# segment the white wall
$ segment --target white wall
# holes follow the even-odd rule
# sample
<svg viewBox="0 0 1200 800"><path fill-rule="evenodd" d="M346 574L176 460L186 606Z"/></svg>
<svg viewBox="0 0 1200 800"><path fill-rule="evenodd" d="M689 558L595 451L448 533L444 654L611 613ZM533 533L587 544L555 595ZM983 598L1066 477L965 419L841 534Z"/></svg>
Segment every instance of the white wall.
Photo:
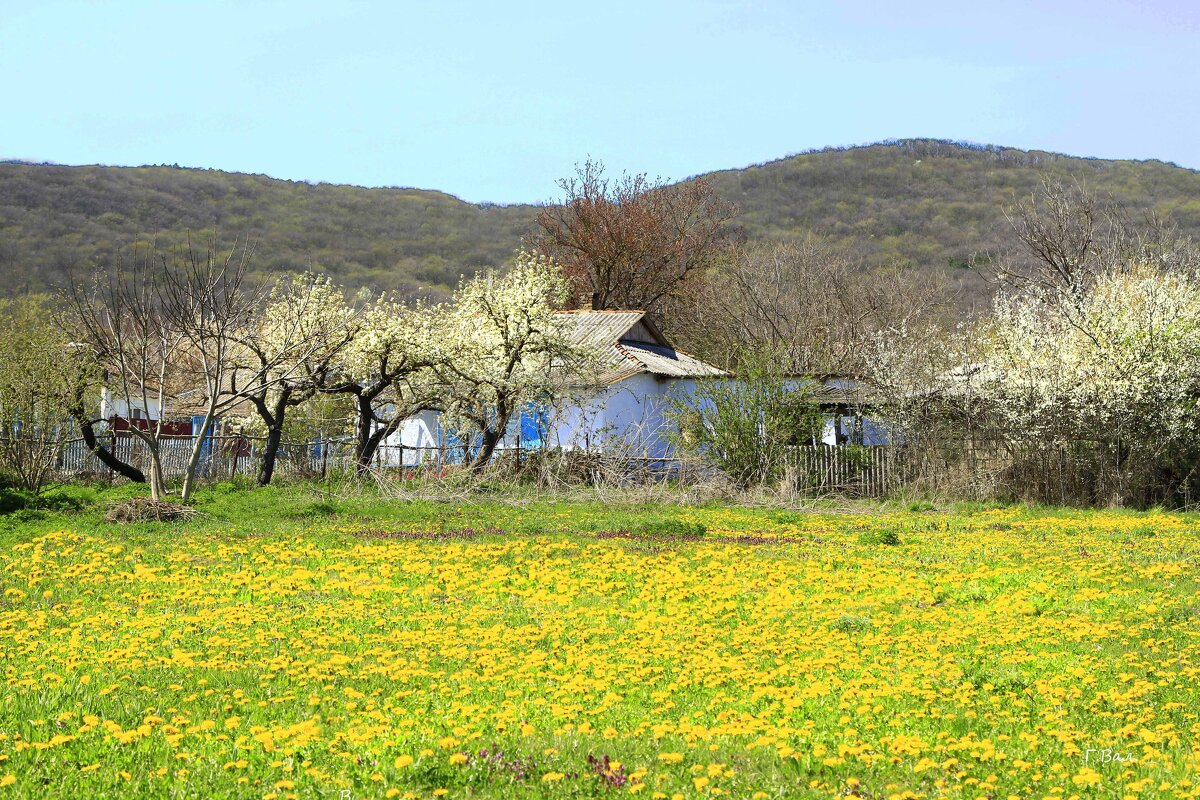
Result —
<svg viewBox="0 0 1200 800"><path fill-rule="evenodd" d="M696 390L697 379L661 379L649 374L638 374L610 386L578 392L574 397L558 398L546 412L547 422L543 446L566 449L589 449L638 457L664 458L672 455L668 431L672 427L667 418L668 398L671 394L690 395ZM386 443L389 447L384 462L398 465L400 443L409 448L446 446L447 433L439 424L437 411L424 411L408 420ZM839 425L844 435L850 434L855 419L849 416L826 420L823 441L827 444L836 444L835 425ZM864 445L887 444L886 431L866 418L863 425ZM517 447L521 424L520 415L515 415L498 450ZM405 449L404 465L415 465L433 452ZM521 440L522 449L530 446L527 437Z"/></svg>
<svg viewBox="0 0 1200 800"><path fill-rule="evenodd" d="M142 417L152 420L158 420L160 416L160 404L156 398L150 398L147 404L143 404L140 398L134 398L131 406L126 399L110 391L106 388L101 388L100 417L105 420L114 417L130 419L130 408L140 409L146 413Z"/></svg>
<svg viewBox="0 0 1200 800"><path fill-rule="evenodd" d="M400 428L383 441L379 457L382 463L389 466L400 466L402 457L404 466L415 466L428 459L437 458L436 449L440 447L440 438L439 415L437 411L423 410L405 421Z"/></svg>
<svg viewBox="0 0 1200 800"><path fill-rule="evenodd" d="M630 456L660 458L668 456L671 450L667 434L671 424L666 417L668 395L673 392L688 394L694 391L695 384L693 379L660 379L648 374L639 374L610 386L604 387L574 405L563 408L553 417L548 444L569 449L590 448L610 452L619 452Z"/></svg>
<svg viewBox="0 0 1200 800"><path fill-rule="evenodd" d="M580 392L572 397L559 399L547 410L543 446L567 449L590 449L653 458L662 458L669 454L669 444L664 433L668 424L664 418L667 394L672 391L691 392L695 388L692 380L657 380L652 375L640 374L608 387ZM440 426L437 411L424 411L406 420L398 431L386 440L381 462L394 466L399 465L401 443L406 448L403 455L405 465L414 465L431 456L432 452L415 449L445 447L448 433ZM520 415L515 415L498 449L516 448L521 427ZM529 447L528 437L524 437L521 447Z"/></svg>

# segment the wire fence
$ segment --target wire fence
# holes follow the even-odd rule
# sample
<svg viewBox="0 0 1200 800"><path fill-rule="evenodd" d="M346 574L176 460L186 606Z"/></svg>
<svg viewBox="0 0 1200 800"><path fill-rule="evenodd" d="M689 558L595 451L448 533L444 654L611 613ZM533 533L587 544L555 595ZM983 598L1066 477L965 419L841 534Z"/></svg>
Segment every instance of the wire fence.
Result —
<svg viewBox="0 0 1200 800"><path fill-rule="evenodd" d="M354 443L343 439L320 439L309 442L282 442L278 448L274 471L281 476L311 477L354 468ZM264 440L245 436L210 436L203 442L196 472L199 478L217 479L256 474L261 460ZM54 470L60 477L69 477L102 474L111 472L81 439L70 439L62 445ZM371 463L373 467L398 467L421 468L439 466L445 461L438 448L419 448L385 445L378 449ZM169 479L184 476L195 442L193 436L163 437L159 440L159 455L165 477ZM100 441L116 458L143 471L150 469L151 457L149 446L143 439L131 436L110 436Z"/></svg>
<svg viewBox="0 0 1200 800"><path fill-rule="evenodd" d="M502 443L495 452L492 463L511 470L528 472L552 466L563 474L571 473L581 480L615 478L626 480L639 476L661 478L688 474L688 465L680 459L667 457L635 456L596 451L548 451L523 445L519 441ZM273 474L280 477L313 478L357 470L355 442L347 438L328 438L302 442L283 442L279 444ZM469 462L473 452L458 445L416 446L384 443L377 448L365 468L383 474L406 476L440 476ZM209 480L228 479L238 475L255 476L260 466L264 440L246 436L212 436L204 440L195 476ZM113 476L112 472L79 438L63 442L52 472L60 479ZM162 437L159 441L160 462L167 480L185 475L195 439L188 437ZM134 436L109 436L100 441L116 458L147 473L152 459L148 443Z"/></svg>
<svg viewBox="0 0 1200 800"><path fill-rule="evenodd" d="M1037 447L1014 452L999 442L949 440L913 445L807 445L790 448L778 488L798 495L884 497L903 491L974 499L1001 497L1064 504L1114 504L1114 498L1132 497L1136 503L1169 502L1191 507L1199 495L1194 472L1141 474L1148 470L1130 460L1117 471L1107 464L1095 443L1078 442L1069 447L1055 446ZM536 480L541 485L617 485L648 484L669 480L689 485L720 485L725 478L717 468L695 459L656 456L612 446L575 449L530 447L519 440L501 443L490 462L496 473ZM4 474L22 476L10 462L20 456L34 466L28 472L35 480L115 479L117 475L96 457L80 437L63 441L53 438L26 441L28 453L14 455L10 440L0 439ZM392 443L379 446L364 469L382 479L437 479L465 469L474 452L459 445L413 446ZM272 474L285 479L307 479L359 472L353 439L348 437L281 442ZM195 477L209 482L258 475L264 440L247 436L212 436L203 443ZM148 444L133 435L109 432L100 441L116 458L149 474L151 462ZM195 440L190 436L161 438L159 448L165 478L178 479L185 474Z"/></svg>
<svg viewBox="0 0 1200 800"><path fill-rule="evenodd" d="M902 448L890 446L818 445L793 447L784 477L786 488L801 494L841 493L867 497L884 496L903 485L910 462ZM594 450L545 450L523 446L519 441L500 445L492 462L508 471L553 473L557 480L593 483L673 479L685 481L711 478L714 471L690 460ZM305 442L280 443L273 474L286 478L316 478L356 470L355 443L347 438L326 438ZM366 468L381 474L404 477L438 477L469 462L471 452L459 446L416 446L385 444L378 447ZM258 474L264 440L246 436L211 436L203 442L196 472L198 479L219 480ZM93 454L82 439L70 439L61 446L53 471L59 479L114 476L112 471ZM185 474L194 444L193 437L163 437L158 445L165 478L179 478ZM118 459L147 473L151 463L148 444L135 436L108 435L101 442Z"/></svg>

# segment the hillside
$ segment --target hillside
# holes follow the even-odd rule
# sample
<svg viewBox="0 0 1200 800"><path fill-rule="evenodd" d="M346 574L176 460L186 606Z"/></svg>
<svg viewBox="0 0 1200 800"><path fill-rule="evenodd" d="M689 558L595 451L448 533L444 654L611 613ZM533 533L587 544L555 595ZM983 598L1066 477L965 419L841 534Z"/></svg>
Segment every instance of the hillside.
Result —
<svg viewBox="0 0 1200 800"><path fill-rule="evenodd" d="M1200 239L1200 172L1157 161L1121 161L1079 158L1050 153L926 140L912 140L804 154L744 169L717 172L707 175L722 196L736 203L741 211L738 221L750 238L773 239L812 229L858 250L872 265L901 264L962 273L973 253L995 252L1012 245L1011 232L1003 212L1035 190L1044 176L1076 181L1102 196L1109 196L1136 214L1152 210L1171 218L1183 231Z"/></svg>
<svg viewBox="0 0 1200 800"><path fill-rule="evenodd" d="M196 240L245 238L255 243L255 263L261 271L320 269L349 285L406 290L450 288L460 274L505 260L532 224L536 208L530 205L474 205L437 191L343 186L278 180L262 176L170 167L73 167L0 162L0 285L4 294L54 285L69 268L85 269L137 236L155 235L164 243L181 242L189 229ZM871 265L902 264L947 271L970 282L964 264L973 252L999 249L1009 241L1003 209L1034 189L1043 173L1072 177L1134 209L1154 209L1173 218L1180 227L1200 239L1200 173L1157 161L1112 161L927 140L910 140L805 153L756 166L708 174L720 194L740 207L737 225L749 239L779 239L815 231L860 252Z"/></svg>
<svg viewBox="0 0 1200 800"><path fill-rule="evenodd" d="M82 270L111 258L116 248L138 238L156 237L163 246L185 241L189 231L195 242L228 244L238 238L253 243L255 268L261 271L319 269L349 285L411 290L424 286L453 287L461 273L508 258L534 214L531 207L476 206L440 192L408 189L369 188L276 180L265 176L169 167L74 167L1 163L0 168L0 280L6 292L44 288L61 280L69 269Z"/></svg>

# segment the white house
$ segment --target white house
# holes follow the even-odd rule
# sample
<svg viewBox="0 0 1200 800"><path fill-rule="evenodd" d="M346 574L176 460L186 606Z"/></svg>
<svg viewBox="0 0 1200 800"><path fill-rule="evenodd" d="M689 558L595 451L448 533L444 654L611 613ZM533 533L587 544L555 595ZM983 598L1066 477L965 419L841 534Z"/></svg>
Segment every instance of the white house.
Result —
<svg viewBox="0 0 1200 800"><path fill-rule="evenodd" d="M696 381L727 376L724 371L674 348L642 311L578 311L557 312L571 325L571 343L598 356L601 369L591 385L572 387L562 396L526 409L512 421L499 450L553 448L622 452L654 459L669 456L669 445L665 436L667 397L673 392L692 393ZM410 418L386 443L384 461L398 465L401 457L406 465L416 464L438 451L455 458L453 436L441 425L438 412L426 409Z"/></svg>
<svg viewBox="0 0 1200 800"><path fill-rule="evenodd" d="M553 448L582 449L655 459L670 457L668 397L692 395L699 381L737 379L728 373L675 348L642 311L579 310L558 312L571 326L571 344L597 354L602 368L590 385L572 387L562 396L526 410L511 423L499 450ZM829 411L823 441L829 445L842 443L885 444L887 435L855 411L855 402L862 394L862 385L846 378L826 378L816 397ZM411 417L386 443L381 454L383 463L415 465L437 453L458 460L453 435L442 426L437 411L425 410Z"/></svg>
<svg viewBox="0 0 1200 800"><path fill-rule="evenodd" d="M572 397L563 398L546 409L539 420L522 419L522 436L535 435L540 446L611 451L652 458L670 456L667 428L668 397L692 395L698 381L726 378L728 373L675 348L642 311L580 311L558 312L572 324L572 344L598 354L601 368L593 385L576 387Z"/></svg>

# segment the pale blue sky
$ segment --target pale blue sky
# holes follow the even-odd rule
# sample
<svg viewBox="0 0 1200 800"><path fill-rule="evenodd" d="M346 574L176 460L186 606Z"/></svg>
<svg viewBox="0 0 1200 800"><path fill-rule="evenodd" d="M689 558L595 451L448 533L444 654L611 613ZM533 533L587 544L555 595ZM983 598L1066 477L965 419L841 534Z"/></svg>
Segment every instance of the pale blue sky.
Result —
<svg viewBox="0 0 1200 800"><path fill-rule="evenodd" d="M233 2L88 2L0 0L0 158L131 165L163 163L260 173L282 178L441 189L473 201L542 201L556 196L555 182L589 154L621 169L675 179L719 168L744 166L816 147L916 136L960 139L1110 158L1156 158L1200 168L1200 3L1196 0L1019 2L743 2L708 0L669 2L319 2L256 0Z"/></svg>

